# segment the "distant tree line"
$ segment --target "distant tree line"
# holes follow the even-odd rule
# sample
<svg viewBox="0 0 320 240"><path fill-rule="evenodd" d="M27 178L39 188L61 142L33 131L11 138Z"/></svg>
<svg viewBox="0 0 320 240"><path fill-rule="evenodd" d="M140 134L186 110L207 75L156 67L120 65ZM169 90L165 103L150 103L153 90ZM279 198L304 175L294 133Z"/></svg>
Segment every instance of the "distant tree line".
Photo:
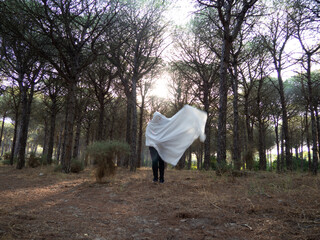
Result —
<svg viewBox="0 0 320 240"><path fill-rule="evenodd" d="M268 165L267 152L275 148L277 152L276 171L291 170L304 167L303 149L307 149L307 169L317 175L319 153L320 131L319 111L320 107L320 72L313 69L319 59L320 39L317 35L320 24L319 4L317 0L303 0L285 1L239 0L231 1L195 0L196 10L189 25L169 29L164 16L170 4L160 0L137 1L121 0L100 1L96 0L59 1L55 0L0 0L0 75L1 81L0 114L2 121L0 134L1 152L19 169L25 167L27 153L37 151L41 147L43 160L50 164L54 161L62 166L64 172L69 173L72 159L85 158L85 149L92 142L106 140L122 140L130 144L130 156L117 161L118 166L129 167L132 172L142 165L148 157L148 152L144 145L145 128L155 110L171 117L187 103L204 110L209 114L205 130L207 138L203 145L197 141L188 149L178 164L177 168L191 168L192 153L197 157L197 168L208 170L213 167L218 171L225 171L229 165L238 170L255 168L255 157L258 152L258 168L265 171ZM171 74L170 99L163 99L151 95L152 87L164 70ZM171 61L165 60L163 53L171 37L174 51ZM284 72L289 69L296 72L290 79L284 79Z"/></svg>

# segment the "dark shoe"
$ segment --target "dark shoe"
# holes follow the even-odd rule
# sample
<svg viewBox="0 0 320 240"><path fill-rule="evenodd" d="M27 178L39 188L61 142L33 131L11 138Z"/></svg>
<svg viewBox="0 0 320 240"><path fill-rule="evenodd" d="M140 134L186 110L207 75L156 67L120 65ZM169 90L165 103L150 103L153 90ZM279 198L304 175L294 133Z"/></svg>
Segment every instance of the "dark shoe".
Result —
<svg viewBox="0 0 320 240"><path fill-rule="evenodd" d="M164 183L164 179L160 179L159 183L160 181L160 183Z"/></svg>
<svg viewBox="0 0 320 240"><path fill-rule="evenodd" d="M154 178L153 181L153 183L157 183L158 181L158 179Z"/></svg>

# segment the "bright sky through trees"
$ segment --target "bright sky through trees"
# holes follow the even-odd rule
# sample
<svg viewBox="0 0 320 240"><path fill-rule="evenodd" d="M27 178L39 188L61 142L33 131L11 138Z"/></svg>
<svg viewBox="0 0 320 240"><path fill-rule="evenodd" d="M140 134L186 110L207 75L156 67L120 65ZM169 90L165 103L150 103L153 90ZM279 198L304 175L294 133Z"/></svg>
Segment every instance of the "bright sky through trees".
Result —
<svg viewBox="0 0 320 240"><path fill-rule="evenodd" d="M170 9L165 13L166 21L169 21L169 26L168 30L170 31L176 26L182 26L188 23L191 17L194 10L194 1L188 0L178 0L171 4ZM165 70L155 81L153 88L150 95L155 95L162 98L170 98L170 94L168 88L168 84L171 76ZM168 43L169 45L163 54L163 58L170 60L175 51L172 40L169 36L168 39Z"/></svg>

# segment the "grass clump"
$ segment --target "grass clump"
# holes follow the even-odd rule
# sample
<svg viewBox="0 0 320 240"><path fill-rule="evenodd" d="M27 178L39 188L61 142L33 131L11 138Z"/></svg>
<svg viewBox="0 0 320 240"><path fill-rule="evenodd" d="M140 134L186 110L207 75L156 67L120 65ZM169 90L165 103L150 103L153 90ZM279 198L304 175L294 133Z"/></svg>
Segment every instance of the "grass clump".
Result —
<svg viewBox="0 0 320 240"><path fill-rule="evenodd" d="M62 172L62 165L60 164L56 164L54 167L54 172Z"/></svg>
<svg viewBox="0 0 320 240"><path fill-rule="evenodd" d="M37 155L33 152L31 153L30 154L27 160L28 166L28 167L35 168L41 165L41 163L42 159L36 156Z"/></svg>
<svg viewBox="0 0 320 240"><path fill-rule="evenodd" d="M2 157L2 164L6 165L10 165L10 155L12 154L8 153L4 153L4 155Z"/></svg>
<svg viewBox="0 0 320 240"><path fill-rule="evenodd" d="M105 176L110 176L115 174L116 167L115 164L115 159L120 157L125 154L126 155L130 153L130 148L128 144L124 142L116 141L99 141L93 143L87 147L87 152L89 156L93 158L94 162L97 166L95 172L96 181L101 182Z"/></svg>
<svg viewBox="0 0 320 240"><path fill-rule="evenodd" d="M82 171L83 169L84 171L84 166L80 160L76 159L72 159L71 162L70 167L70 171L73 173L78 173Z"/></svg>

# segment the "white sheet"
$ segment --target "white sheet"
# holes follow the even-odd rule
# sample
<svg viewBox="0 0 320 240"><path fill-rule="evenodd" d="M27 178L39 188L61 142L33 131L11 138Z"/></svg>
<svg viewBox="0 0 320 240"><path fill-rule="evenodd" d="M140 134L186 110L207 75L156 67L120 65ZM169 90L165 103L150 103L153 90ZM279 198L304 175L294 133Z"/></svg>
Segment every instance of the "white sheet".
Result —
<svg viewBox="0 0 320 240"><path fill-rule="evenodd" d="M193 142L196 138L200 137L200 141L204 142L206 137L204 132L207 119L207 113L186 104L183 108L172 117L168 118L158 112L154 112L153 118L148 124L146 131L146 146L151 146L155 148L158 152L162 159L166 162L175 166L186 150Z"/></svg>

